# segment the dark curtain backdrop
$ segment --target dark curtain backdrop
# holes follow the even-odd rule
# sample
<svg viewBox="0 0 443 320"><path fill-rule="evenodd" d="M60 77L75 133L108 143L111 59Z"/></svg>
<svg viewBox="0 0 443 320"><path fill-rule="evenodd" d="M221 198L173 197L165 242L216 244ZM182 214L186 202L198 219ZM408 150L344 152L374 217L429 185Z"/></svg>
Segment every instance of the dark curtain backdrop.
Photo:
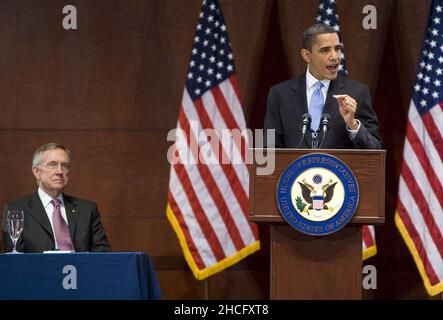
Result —
<svg viewBox="0 0 443 320"><path fill-rule="evenodd" d="M168 130L175 128L201 0L89 0L55 1L9 0L0 2L0 144L2 151L0 163L4 173L0 187L0 204L35 191L35 183L31 174L31 157L36 147L49 141L64 142L73 153L72 181L66 193L97 201L109 237L115 251L145 251L152 257L166 299L267 299L269 275L269 249L266 229L262 228L262 250L231 268L203 282L194 279L185 262L177 239L165 217L166 199L170 166L166 158L166 152L171 143L166 140ZM386 223L376 229L379 254L366 262L377 266L379 289L363 293L366 299L396 298L427 298L414 264L393 223L406 120L421 45L426 27L431 0L374 0L370 3L377 8L377 30L365 30L362 26L364 0L337 0L349 76L369 85L380 124L380 129L387 152ZM250 128L262 128L267 94L270 86L304 71L305 67L299 55L302 31L315 21L318 0L220 0L230 36L246 119ZM75 5L78 15L78 30L65 31L62 27L62 7L68 4Z"/></svg>

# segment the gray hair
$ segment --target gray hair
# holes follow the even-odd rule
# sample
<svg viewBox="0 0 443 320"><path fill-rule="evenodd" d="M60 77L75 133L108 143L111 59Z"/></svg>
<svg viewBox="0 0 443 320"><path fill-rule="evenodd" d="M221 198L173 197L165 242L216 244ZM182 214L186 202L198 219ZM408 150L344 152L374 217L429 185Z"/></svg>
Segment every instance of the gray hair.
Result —
<svg viewBox="0 0 443 320"><path fill-rule="evenodd" d="M302 38L303 36L303 48L307 50L311 51L317 35L321 34L334 33L338 33L334 28L330 26L323 23L316 23L307 28L303 33Z"/></svg>
<svg viewBox="0 0 443 320"><path fill-rule="evenodd" d="M49 150L56 149L61 149L65 151L70 156L71 153L69 149L62 144L53 142L51 142L43 145L38 148L35 152L33 156L32 163L33 168L42 164L42 156L44 152Z"/></svg>

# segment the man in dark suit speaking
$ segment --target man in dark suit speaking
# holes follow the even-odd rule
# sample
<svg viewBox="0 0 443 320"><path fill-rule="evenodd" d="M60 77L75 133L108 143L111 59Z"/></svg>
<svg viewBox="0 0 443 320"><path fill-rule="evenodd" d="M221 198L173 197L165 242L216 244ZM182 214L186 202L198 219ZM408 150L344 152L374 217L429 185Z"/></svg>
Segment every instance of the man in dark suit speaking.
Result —
<svg viewBox="0 0 443 320"><path fill-rule="evenodd" d="M335 29L325 24L316 24L309 27L303 34L303 47L301 51L301 56L307 64L307 70L305 74L278 84L271 88L268 97L265 121L265 129L275 129L275 141L265 141L267 147L305 148L316 148L349 149L356 148L377 149L381 148L381 140L378 133L378 123L376 115L372 108L370 94L367 86L358 82L338 75L341 51L339 38ZM306 134L301 133L305 123Z"/></svg>
<svg viewBox="0 0 443 320"><path fill-rule="evenodd" d="M72 197L61 193L68 184L71 166L70 157L70 152L65 146L55 143L49 143L38 148L34 154L32 164L32 171L38 185L38 190L33 194L22 199L6 204L3 221L3 233L6 252L12 250L12 242L9 236L6 225L6 212L10 209L20 209L24 211L24 227L17 243L17 252L42 252L48 250L75 251L112 251L100 219L96 204L93 202Z"/></svg>

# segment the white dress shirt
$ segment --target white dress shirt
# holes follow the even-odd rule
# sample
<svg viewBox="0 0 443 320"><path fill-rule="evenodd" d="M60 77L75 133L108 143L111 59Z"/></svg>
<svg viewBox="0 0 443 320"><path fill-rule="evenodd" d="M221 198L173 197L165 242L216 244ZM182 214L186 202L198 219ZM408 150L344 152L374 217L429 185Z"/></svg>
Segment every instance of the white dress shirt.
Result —
<svg viewBox="0 0 443 320"><path fill-rule="evenodd" d="M309 112L311 111L310 106L311 108L310 104L311 98L315 90L315 84L319 81L323 84L322 91L324 103L325 103L330 83L330 80L318 80L309 72L309 66L306 72L306 89L307 103Z"/></svg>

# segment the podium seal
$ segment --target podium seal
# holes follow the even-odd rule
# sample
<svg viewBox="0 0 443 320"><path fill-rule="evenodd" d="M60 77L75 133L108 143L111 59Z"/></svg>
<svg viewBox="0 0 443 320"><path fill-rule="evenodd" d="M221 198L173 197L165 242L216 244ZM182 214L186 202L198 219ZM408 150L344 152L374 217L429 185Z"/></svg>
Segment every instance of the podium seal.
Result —
<svg viewBox="0 0 443 320"><path fill-rule="evenodd" d="M316 236L331 234L343 228L351 219L355 213L358 205L359 196L358 183L353 173L343 161L331 155L322 153L311 153L298 158L283 171L277 185L277 201L280 212L286 221L294 228L303 233Z"/></svg>

